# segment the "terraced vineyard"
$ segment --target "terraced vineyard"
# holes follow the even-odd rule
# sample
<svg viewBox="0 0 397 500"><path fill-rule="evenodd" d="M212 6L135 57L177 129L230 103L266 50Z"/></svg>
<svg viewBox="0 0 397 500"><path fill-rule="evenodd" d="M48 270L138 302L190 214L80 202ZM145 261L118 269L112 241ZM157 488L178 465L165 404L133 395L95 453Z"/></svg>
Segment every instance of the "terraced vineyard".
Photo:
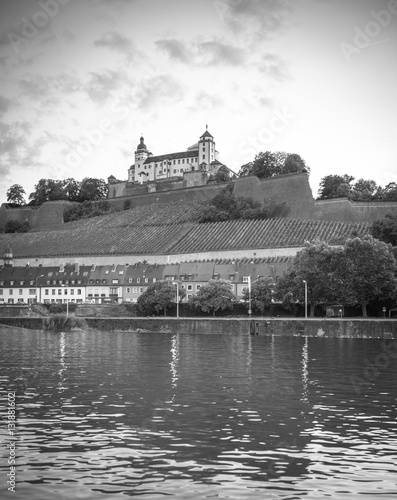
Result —
<svg viewBox="0 0 397 500"><path fill-rule="evenodd" d="M32 257L106 255L162 255L245 249L295 247L303 246L305 241L317 238L336 244L341 242L347 237L353 235L361 236L368 233L369 224L363 223L352 224L337 222L300 220L287 218L263 220L236 220L213 223L199 224L198 221L207 203L202 200L189 203L182 202L165 204L155 204L65 224L58 230L20 234L8 234L0 235L0 251L4 251L7 245L11 246L15 257Z"/></svg>
<svg viewBox="0 0 397 500"><path fill-rule="evenodd" d="M346 238L353 235L362 236L368 233L369 223L349 223L326 221L315 221L284 218L282 219L254 220L237 220L196 225L173 246L169 249L169 253L186 253L240 249L284 247L298 247L304 245L305 241L310 241L317 238L335 244L339 243Z"/></svg>
<svg viewBox="0 0 397 500"><path fill-rule="evenodd" d="M146 206L132 208L127 210L111 213L107 215L66 223L61 229L65 228L70 229L87 227L88 229L94 225L98 229L103 229L109 227L122 227L141 226L181 224L189 222L198 222L202 214L203 209L209 204L203 201L193 201L188 203L184 202L179 202L163 204L154 204Z"/></svg>

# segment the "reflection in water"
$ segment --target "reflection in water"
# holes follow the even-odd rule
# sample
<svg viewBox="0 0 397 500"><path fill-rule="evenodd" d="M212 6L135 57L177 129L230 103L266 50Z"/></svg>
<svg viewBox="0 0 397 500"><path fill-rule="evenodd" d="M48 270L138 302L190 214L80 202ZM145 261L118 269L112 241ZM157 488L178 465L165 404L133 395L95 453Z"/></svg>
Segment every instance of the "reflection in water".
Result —
<svg viewBox="0 0 397 500"><path fill-rule="evenodd" d="M44 500L56 498L75 499L121 498L140 494L147 498L194 498L283 499L358 498L395 498L397 433L396 418L396 362L359 395L350 384L350 376L362 374L368 359L380 350L380 341L368 340L202 335L168 335L91 332L56 334L41 332L0 331L0 374L3 410L8 391L16 391L18 414L18 482L16 495L1 489L0 498ZM7 471L7 464L2 460L2 472Z"/></svg>

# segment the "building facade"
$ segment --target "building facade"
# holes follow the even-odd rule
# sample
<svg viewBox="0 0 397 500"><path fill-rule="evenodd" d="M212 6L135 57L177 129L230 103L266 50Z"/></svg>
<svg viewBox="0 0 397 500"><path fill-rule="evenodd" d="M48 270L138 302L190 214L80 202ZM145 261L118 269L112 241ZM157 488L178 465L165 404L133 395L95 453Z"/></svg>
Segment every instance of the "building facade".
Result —
<svg viewBox="0 0 397 500"><path fill-rule="evenodd" d="M142 184L146 182L164 180L182 176L186 172L208 172L214 174L222 164L218 159L218 152L216 151L214 137L206 130L199 139L198 143L188 147L185 151L155 156L149 151L144 141L144 137L141 137L135 152L135 163L128 169L128 182Z"/></svg>
<svg viewBox="0 0 397 500"><path fill-rule="evenodd" d="M213 279L222 279L230 282L230 286L237 299L243 298L245 289L259 278L266 277L275 283L284 273L292 262L292 257L274 257L262 259L246 259L231 261L184 262L177 264L149 264L145 262L121 265L92 265L66 264L58 266L13 266L12 250L7 248L0 271L0 304L63 303L136 303L139 297L149 286L157 281L164 280L175 282L186 292L183 302L187 302L192 296L197 294L201 287Z"/></svg>

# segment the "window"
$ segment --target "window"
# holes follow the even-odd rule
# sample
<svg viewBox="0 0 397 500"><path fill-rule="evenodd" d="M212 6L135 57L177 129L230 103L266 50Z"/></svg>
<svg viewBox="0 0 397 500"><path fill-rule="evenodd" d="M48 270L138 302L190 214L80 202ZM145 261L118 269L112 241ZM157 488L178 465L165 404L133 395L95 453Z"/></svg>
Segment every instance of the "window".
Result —
<svg viewBox="0 0 397 500"><path fill-rule="evenodd" d="M23 295L23 289L19 289L19 295Z"/></svg>
<svg viewBox="0 0 397 500"><path fill-rule="evenodd" d="M24 285L24 281L20 281L20 286L23 286Z"/></svg>
<svg viewBox="0 0 397 500"><path fill-rule="evenodd" d="M140 278L137 278L137 283L140 283Z"/></svg>
<svg viewBox="0 0 397 500"><path fill-rule="evenodd" d="M135 286L133 289L133 293L136 294L137 293L137 289Z"/></svg>
<svg viewBox="0 0 397 500"><path fill-rule="evenodd" d="M118 284L119 280L118 282L118 279L112 279L112 284Z"/></svg>
<svg viewBox="0 0 397 500"><path fill-rule="evenodd" d="M52 289L52 295L55 295L56 294L56 290L54 289Z"/></svg>
<svg viewBox="0 0 397 500"><path fill-rule="evenodd" d="M75 290L73 289L71 289L70 292L71 295L74 295Z"/></svg>
<svg viewBox="0 0 397 500"><path fill-rule="evenodd" d="M14 281L10 281L10 285L13 286L15 282Z"/></svg>
<svg viewBox="0 0 397 500"><path fill-rule="evenodd" d="M62 293L62 289L58 289L58 295L61 295Z"/></svg>
<svg viewBox="0 0 397 500"><path fill-rule="evenodd" d="M154 284L156 282L156 278L154 276L153 281Z"/></svg>
<svg viewBox="0 0 397 500"><path fill-rule="evenodd" d="M0 281L0 285L3 286L4 286L5 282L6 281Z"/></svg>
<svg viewBox="0 0 397 500"><path fill-rule="evenodd" d="M249 283L250 279L250 277L248 276L244 276L243 279L243 283Z"/></svg>
<svg viewBox="0 0 397 500"><path fill-rule="evenodd" d="M200 290L201 286L199 283L197 286L196 284L196 290Z"/></svg>
<svg viewBox="0 0 397 500"><path fill-rule="evenodd" d="M36 295L36 289L29 289L29 295Z"/></svg>
<svg viewBox="0 0 397 500"><path fill-rule="evenodd" d="M129 287L126 288L126 293L129 293L127 294L131 293L131 288Z"/></svg>
<svg viewBox="0 0 397 500"><path fill-rule="evenodd" d="M148 278L145 278L145 283L148 283Z"/></svg>
<svg viewBox="0 0 397 500"><path fill-rule="evenodd" d="M139 290L140 293L143 293L144 289L143 287L140 287Z"/></svg>
<svg viewBox="0 0 397 500"><path fill-rule="evenodd" d="M9 295L13 295L13 291L11 288L9 291Z"/></svg>
<svg viewBox="0 0 397 500"><path fill-rule="evenodd" d="M192 291L193 289L193 285L187 285L187 289L188 291Z"/></svg>
<svg viewBox="0 0 397 500"><path fill-rule="evenodd" d="M3 289L0 289L0 295L3 295Z"/></svg>
<svg viewBox="0 0 397 500"><path fill-rule="evenodd" d="M49 289L45 289L44 293L46 294L44 295L49 295Z"/></svg>
<svg viewBox="0 0 397 500"><path fill-rule="evenodd" d="M116 288L110 288L110 295L118 295L118 289Z"/></svg>

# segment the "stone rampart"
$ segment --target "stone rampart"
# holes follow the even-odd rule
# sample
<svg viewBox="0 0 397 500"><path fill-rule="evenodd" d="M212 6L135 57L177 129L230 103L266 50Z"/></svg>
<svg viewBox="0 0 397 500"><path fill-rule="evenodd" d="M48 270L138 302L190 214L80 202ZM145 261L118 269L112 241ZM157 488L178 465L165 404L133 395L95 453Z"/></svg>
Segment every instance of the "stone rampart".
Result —
<svg viewBox="0 0 397 500"><path fill-rule="evenodd" d="M321 200L316 200L314 203L314 215L317 220L337 220L343 222L372 222L377 219L382 218L387 214L397 215L397 202L355 202L345 198L335 198L337 199Z"/></svg>

